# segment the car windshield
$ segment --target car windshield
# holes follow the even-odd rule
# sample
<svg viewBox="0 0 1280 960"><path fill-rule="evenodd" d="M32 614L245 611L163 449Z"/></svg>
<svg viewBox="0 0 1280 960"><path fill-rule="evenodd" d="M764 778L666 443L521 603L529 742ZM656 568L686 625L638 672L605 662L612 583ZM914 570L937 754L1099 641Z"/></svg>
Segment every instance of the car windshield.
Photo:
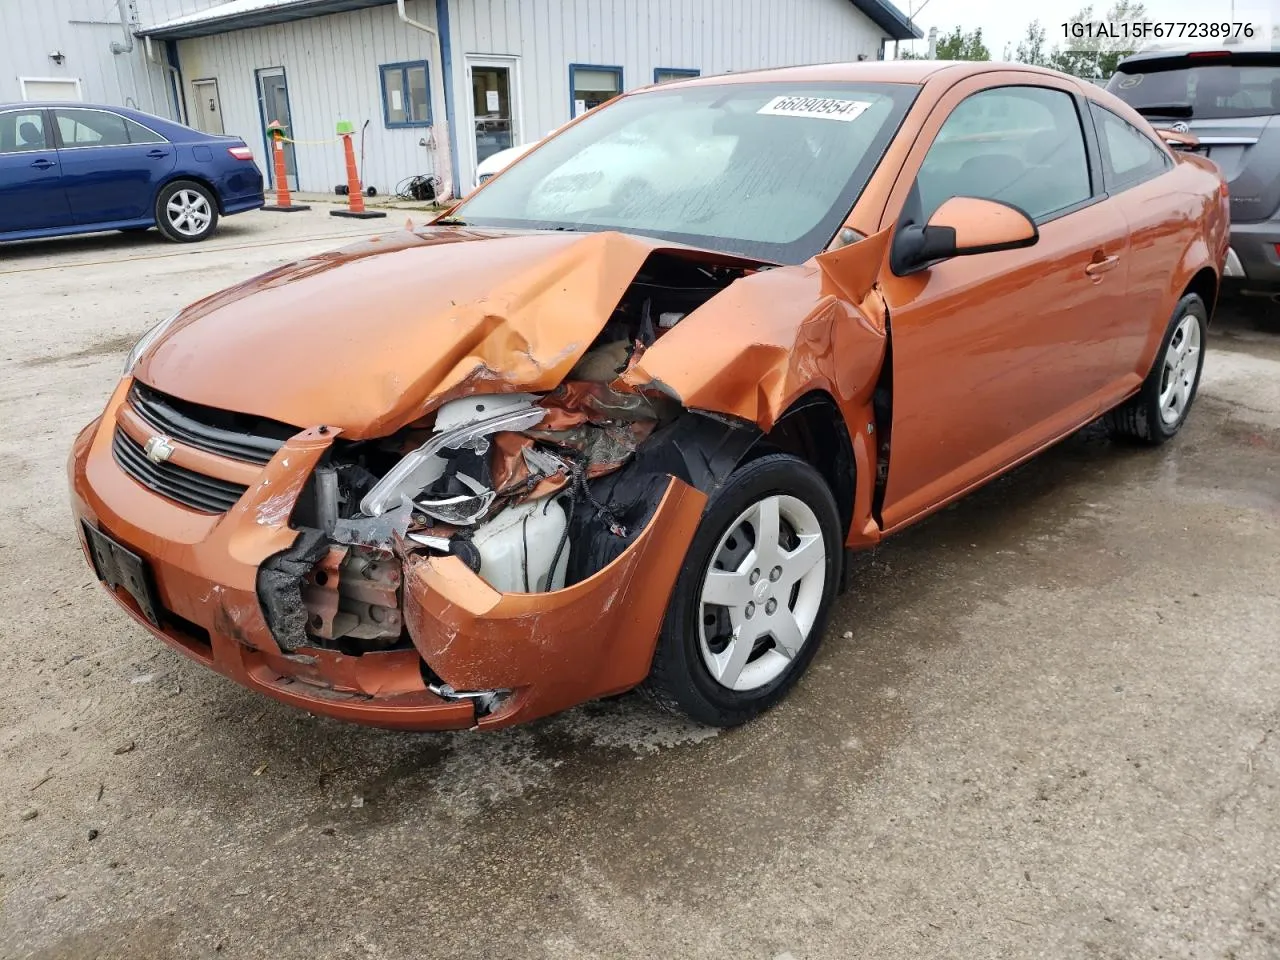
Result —
<svg viewBox="0 0 1280 960"><path fill-rule="evenodd" d="M513 164L483 190L456 208L451 217L469 225L554 230L617 230L784 263L800 263L824 249L858 197L916 95L918 87L898 84L725 83L695 85L628 96L601 107Z"/></svg>
<svg viewBox="0 0 1280 960"><path fill-rule="evenodd" d="M1259 62L1205 65L1197 66L1195 61L1184 57L1174 60L1136 61L1123 65L1108 84L1108 89L1135 108L1152 116L1161 116L1161 107L1171 116L1188 116L1194 119L1218 119L1280 114L1280 53Z"/></svg>

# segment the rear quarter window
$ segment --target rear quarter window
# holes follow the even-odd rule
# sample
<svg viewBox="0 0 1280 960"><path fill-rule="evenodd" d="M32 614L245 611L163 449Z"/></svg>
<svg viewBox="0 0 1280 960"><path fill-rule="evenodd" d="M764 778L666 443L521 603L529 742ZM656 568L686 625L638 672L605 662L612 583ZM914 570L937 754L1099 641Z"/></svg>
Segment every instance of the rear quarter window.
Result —
<svg viewBox="0 0 1280 960"><path fill-rule="evenodd" d="M131 119L108 111L67 108L57 108L54 113L62 143L65 147L114 146L166 142L164 138Z"/></svg>
<svg viewBox="0 0 1280 960"><path fill-rule="evenodd" d="M1146 134L1122 118L1096 103L1090 103L1100 142L1105 182L1109 191L1122 190L1158 176L1172 167L1172 160Z"/></svg>
<svg viewBox="0 0 1280 960"><path fill-rule="evenodd" d="M118 115L102 111L58 108L54 112L62 144L66 147L110 146L127 145L129 140L124 118Z"/></svg>

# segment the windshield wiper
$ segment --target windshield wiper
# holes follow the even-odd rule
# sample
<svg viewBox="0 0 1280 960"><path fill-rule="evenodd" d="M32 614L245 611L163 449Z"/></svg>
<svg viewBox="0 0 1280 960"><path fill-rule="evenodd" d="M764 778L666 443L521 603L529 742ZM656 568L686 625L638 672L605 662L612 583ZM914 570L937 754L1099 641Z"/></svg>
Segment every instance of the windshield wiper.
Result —
<svg viewBox="0 0 1280 960"><path fill-rule="evenodd" d="M434 221L435 225L463 226L467 225L466 221L455 217L447 217Z"/></svg>
<svg viewBox="0 0 1280 960"><path fill-rule="evenodd" d="M1137 106L1133 107L1137 112L1146 117L1159 117L1192 118L1194 113L1192 105L1188 103L1172 103L1170 104L1160 104Z"/></svg>

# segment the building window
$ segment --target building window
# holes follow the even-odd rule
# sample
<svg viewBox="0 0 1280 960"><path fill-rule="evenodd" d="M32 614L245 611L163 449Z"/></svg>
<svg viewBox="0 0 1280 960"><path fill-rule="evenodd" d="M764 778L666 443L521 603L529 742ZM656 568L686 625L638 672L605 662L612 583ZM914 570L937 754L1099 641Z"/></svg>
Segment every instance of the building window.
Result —
<svg viewBox="0 0 1280 960"><path fill-rule="evenodd" d="M571 118L576 117L620 94L623 87L623 69L618 66L605 66L570 64L569 73L571 96Z"/></svg>
<svg viewBox="0 0 1280 960"><path fill-rule="evenodd" d="M654 84L660 84L685 79L701 76L699 69L667 68L659 67L654 69Z"/></svg>
<svg viewBox="0 0 1280 960"><path fill-rule="evenodd" d="M380 66L385 126L389 128L431 125L431 112L428 79L428 65L426 61L387 64Z"/></svg>
<svg viewBox="0 0 1280 960"><path fill-rule="evenodd" d="M45 78L19 77L23 101L77 101L82 100L81 84L79 78Z"/></svg>

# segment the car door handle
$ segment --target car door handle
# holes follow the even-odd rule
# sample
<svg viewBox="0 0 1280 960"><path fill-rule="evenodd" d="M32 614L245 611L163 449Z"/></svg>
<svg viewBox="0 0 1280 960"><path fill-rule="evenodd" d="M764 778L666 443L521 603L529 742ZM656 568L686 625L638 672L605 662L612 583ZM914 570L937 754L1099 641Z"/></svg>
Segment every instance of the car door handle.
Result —
<svg viewBox="0 0 1280 960"><path fill-rule="evenodd" d="M1120 257L1113 255L1091 262L1085 269L1086 274L1096 278L1116 268L1119 264Z"/></svg>
<svg viewBox="0 0 1280 960"><path fill-rule="evenodd" d="M44 170L54 166L55 162L41 158L32 162L30 166L39 169Z"/></svg>
<svg viewBox="0 0 1280 960"><path fill-rule="evenodd" d="M145 155L148 157L154 159L160 159L165 157L168 155L167 151L159 149L152 149Z"/></svg>

